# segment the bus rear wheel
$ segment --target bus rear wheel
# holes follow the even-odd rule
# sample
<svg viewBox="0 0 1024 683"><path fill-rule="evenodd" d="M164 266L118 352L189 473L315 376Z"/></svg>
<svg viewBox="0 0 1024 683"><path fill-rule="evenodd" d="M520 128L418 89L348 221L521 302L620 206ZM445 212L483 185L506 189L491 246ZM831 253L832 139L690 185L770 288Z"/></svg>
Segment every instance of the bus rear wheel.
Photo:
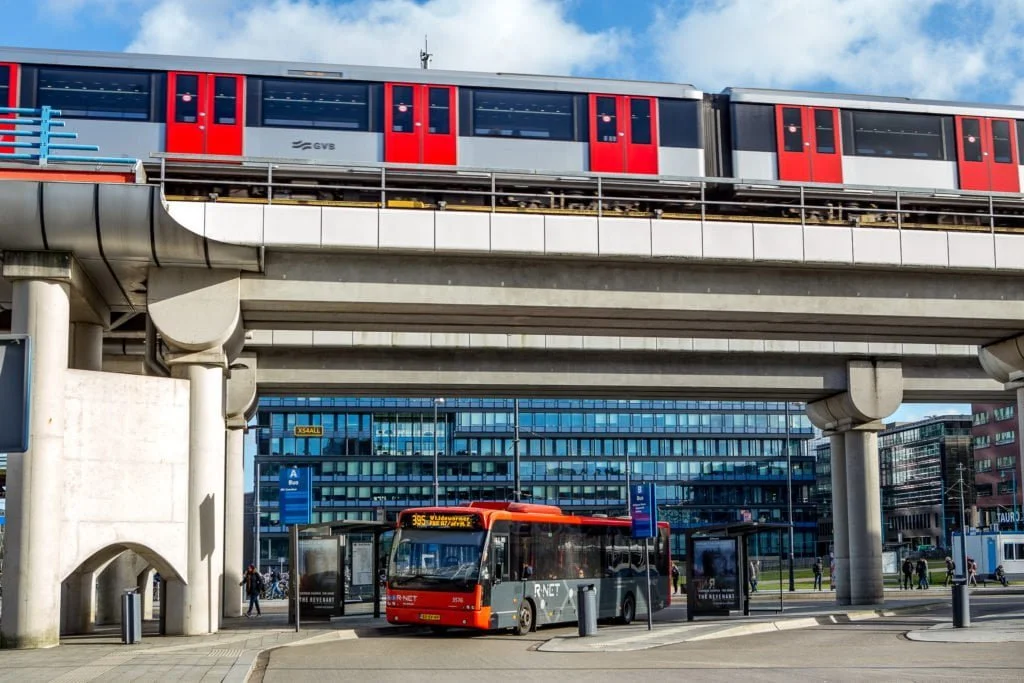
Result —
<svg viewBox="0 0 1024 683"><path fill-rule="evenodd" d="M521 603L517 617L517 624L513 630L515 634L521 636L527 634L534 629L535 615L533 604L528 600L524 599Z"/></svg>
<svg viewBox="0 0 1024 683"><path fill-rule="evenodd" d="M620 622L627 625L632 623L635 618L636 608L635 600L632 594L627 594L623 600Z"/></svg>

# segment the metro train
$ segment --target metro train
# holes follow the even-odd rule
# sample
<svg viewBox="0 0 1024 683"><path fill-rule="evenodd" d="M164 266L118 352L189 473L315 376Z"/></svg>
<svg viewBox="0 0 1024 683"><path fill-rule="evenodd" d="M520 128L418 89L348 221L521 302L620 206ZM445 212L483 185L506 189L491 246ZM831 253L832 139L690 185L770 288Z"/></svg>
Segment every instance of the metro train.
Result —
<svg viewBox="0 0 1024 683"><path fill-rule="evenodd" d="M1024 108L883 97L737 88L710 95L686 84L296 63L133 54L0 48L0 105L31 108L47 105L59 110L82 142L99 145L103 156L125 156L152 163L152 152L307 160L331 164L422 164L438 169L524 170L562 174L605 174L644 178L722 178L747 181L791 181L840 186L861 185L1020 193L1023 175ZM3 145L5 124L0 119L0 152L13 150Z"/></svg>

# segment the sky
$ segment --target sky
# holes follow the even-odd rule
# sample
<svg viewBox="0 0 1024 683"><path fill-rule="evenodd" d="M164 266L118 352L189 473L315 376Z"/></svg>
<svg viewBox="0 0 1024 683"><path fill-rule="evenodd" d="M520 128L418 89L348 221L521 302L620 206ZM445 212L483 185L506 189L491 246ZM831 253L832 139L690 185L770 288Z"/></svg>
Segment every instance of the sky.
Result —
<svg viewBox="0 0 1024 683"><path fill-rule="evenodd" d="M1000 103L1024 103L1024 2L1013 0L241 0L0 0L0 45L60 49L118 51L417 67L424 37L428 35L433 68L686 82L711 93L732 86L800 89ZM906 421L947 413L970 413L969 405L904 405L892 419Z"/></svg>

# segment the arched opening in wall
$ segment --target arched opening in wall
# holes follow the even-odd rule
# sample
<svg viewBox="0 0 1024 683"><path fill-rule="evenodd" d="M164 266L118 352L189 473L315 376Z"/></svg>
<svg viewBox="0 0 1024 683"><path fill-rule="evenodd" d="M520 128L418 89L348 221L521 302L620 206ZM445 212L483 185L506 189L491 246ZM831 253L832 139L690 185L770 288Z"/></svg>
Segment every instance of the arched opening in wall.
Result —
<svg viewBox="0 0 1024 683"><path fill-rule="evenodd" d="M119 637L120 633L122 596L127 592L138 592L141 601L144 633L155 635L163 631L160 620L163 615L161 598L168 580L182 580L180 574L159 554L140 543L122 543L106 546L96 551L66 576L61 579L61 637L86 634L108 634L112 637Z"/></svg>

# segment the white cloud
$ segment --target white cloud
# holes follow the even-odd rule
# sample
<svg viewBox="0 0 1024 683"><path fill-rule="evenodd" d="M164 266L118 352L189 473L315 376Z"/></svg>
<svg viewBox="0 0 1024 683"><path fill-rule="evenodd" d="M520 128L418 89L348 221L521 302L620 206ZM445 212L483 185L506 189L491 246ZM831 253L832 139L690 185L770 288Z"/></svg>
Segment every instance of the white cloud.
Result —
<svg viewBox="0 0 1024 683"><path fill-rule="evenodd" d="M342 4L318 0L157 0L140 16L138 32L127 51L244 58L254 58L416 67L425 34L429 36L432 68L567 74L589 71L615 61L627 40L626 34L614 29L589 33L567 17L567 5L560 0L503 0L497 3L478 0L356 0ZM76 4L98 0L68 0ZM128 2L132 0L106 0L110 2Z"/></svg>
<svg viewBox="0 0 1024 683"><path fill-rule="evenodd" d="M1000 48L985 30L1017 11L997 0L974 3L986 11L954 32L950 21L961 14L942 0L776 0L769 2L742 0L707 0L680 14L681 5L670 1L660 9L653 33L656 44L662 45L658 59L667 76L714 91L730 86L796 88L832 82L839 90L933 98L953 98L975 90L985 79L1006 77L995 72ZM928 29L931 11L940 9L950 30L941 38Z"/></svg>

